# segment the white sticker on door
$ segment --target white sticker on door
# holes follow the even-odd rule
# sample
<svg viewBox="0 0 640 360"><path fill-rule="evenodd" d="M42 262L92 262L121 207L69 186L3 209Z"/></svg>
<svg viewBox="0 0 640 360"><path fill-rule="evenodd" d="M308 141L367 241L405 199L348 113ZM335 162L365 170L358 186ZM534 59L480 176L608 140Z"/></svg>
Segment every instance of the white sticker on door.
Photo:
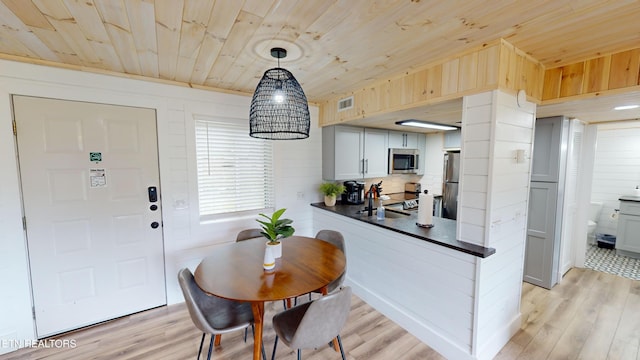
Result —
<svg viewBox="0 0 640 360"><path fill-rule="evenodd" d="M106 173L105 169L90 169L90 187L93 188L102 187L106 187Z"/></svg>

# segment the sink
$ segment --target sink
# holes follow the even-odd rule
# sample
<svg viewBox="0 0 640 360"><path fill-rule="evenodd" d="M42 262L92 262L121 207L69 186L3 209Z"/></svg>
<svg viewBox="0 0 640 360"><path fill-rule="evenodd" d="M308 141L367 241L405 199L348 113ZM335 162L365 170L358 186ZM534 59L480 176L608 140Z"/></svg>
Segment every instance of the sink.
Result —
<svg viewBox="0 0 640 360"><path fill-rule="evenodd" d="M405 218L409 216L411 215L409 214L388 209L385 209L385 218Z"/></svg>

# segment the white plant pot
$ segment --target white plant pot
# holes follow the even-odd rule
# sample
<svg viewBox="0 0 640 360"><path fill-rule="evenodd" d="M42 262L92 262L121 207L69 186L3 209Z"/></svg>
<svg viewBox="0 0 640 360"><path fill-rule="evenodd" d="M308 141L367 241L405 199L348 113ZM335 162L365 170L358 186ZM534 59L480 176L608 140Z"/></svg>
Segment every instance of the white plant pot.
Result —
<svg viewBox="0 0 640 360"><path fill-rule="evenodd" d="M324 196L324 202L326 206L335 206L336 200L336 196L334 195L332 196Z"/></svg>
<svg viewBox="0 0 640 360"><path fill-rule="evenodd" d="M263 263L263 268L266 270L272 270L275 266L275 258L274 258L271 246L265 246L265 251Z"/></svg>
<svg viewBox="0 0 640 360"><path fill-rule="evenodd" d="M280 258L282 255L282 242L278 242L277 244L270 244L268 241L266 244L266 247L271 249L274 259Z"/></svg>

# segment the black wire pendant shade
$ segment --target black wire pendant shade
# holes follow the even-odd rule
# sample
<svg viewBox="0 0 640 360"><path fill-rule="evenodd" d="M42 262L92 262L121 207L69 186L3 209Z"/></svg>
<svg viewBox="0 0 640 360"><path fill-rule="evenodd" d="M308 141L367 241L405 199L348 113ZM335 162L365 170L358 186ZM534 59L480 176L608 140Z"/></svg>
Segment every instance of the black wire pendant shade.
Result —
<svg viewBox="0 0 640 360"><path fill-rule="evenodd" d="M258 84L253 96L250 109L250 137L277 140L291 140L308 138L310 127L310 116L307 99L302 88L291 72L278 66L278 67L267 70ZM271 49L271 55L279 59L286 56L286 50L279 48Z"/></svg>

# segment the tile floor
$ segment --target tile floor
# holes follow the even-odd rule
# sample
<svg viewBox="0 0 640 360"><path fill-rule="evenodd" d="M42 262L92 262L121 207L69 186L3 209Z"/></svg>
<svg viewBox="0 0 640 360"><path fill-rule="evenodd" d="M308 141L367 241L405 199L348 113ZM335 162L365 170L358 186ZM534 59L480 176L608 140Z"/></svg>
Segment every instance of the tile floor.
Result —
<svg viewBox="0 0 640 360"><path fill-rule="evenodd" d="M585 267L591 269L616 275L635 280L640 280L640 259L629 258L629 257L617 255L614 249L608 249L600 248L595 245L588 245L585 263Z"/></svg>

